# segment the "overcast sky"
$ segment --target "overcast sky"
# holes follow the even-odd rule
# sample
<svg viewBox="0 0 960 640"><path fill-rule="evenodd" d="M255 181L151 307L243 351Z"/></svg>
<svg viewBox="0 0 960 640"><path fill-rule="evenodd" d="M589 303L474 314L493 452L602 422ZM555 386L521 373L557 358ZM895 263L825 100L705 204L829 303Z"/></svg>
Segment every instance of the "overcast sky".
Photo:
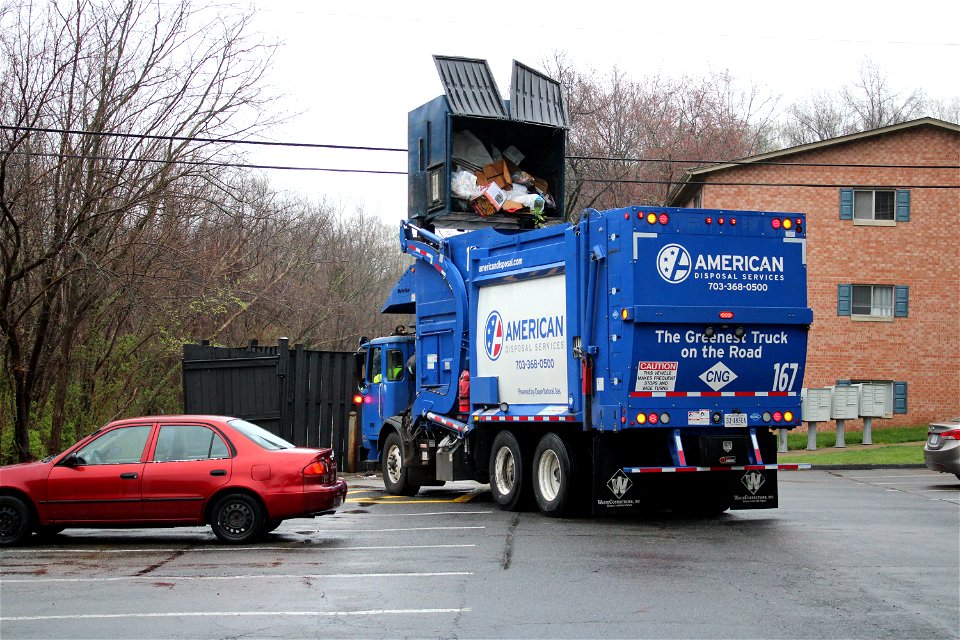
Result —
<svg viewBox="0 0 960 640"><path fill-rule="evenodd" d="M807 0L803 2L617 2L603 1L446 2L254 0L254 29L279 45L268 81L280 98L276 109L298 114L268 132L273 140L384 147L406 147L407 112L443 93L431 55L436 54L487 59L503 96L508 94L512 59L537 68L556 51L564 51L577 69L606 74L616 65L634 79L660 72L675 77L726 70L742 81L763 85L781 97L781 107L810 93L853 84L866 57L880 66L896 89L923 89L928 96L946 98L960 95L960 2L862 2ZM328 197L349 209L358 204L392 223L406 216L406 176L320 173L271 170L266 173L275 187L299 191L311 197ZM405 153L254 149L248 160L268 164L405 171Z"/></svg>

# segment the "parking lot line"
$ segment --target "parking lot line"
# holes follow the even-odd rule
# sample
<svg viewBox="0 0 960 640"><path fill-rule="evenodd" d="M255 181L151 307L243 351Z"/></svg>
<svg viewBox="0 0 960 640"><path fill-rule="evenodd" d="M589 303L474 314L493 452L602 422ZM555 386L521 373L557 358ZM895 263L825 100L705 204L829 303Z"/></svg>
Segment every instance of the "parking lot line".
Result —
<svg viewBox="0 0 960 640"><path fill-rule="evenodd" d="M485 526L439 526L437 527L422 527L400 528L366 529L323 529L314 531L311 533L376 533L422 531L447 530L458 530L485 529Z"/></svg>
<svg viewBox="0 0 960 640"><path fill-rule="evenodd" d="M207 553L211 552L248 554L255 551L299 551L310 552L388 550L472 548L476 544L438 544L434 545L401 545L336 547L299 545L295 547L278 546L260 547L251 546L240 548L227 548L218 546L195 548L136 548L122 549L62 548L52 547L37 549L10 549L0 552L0 558L7 556L74 553L79 554L93 554L98 553L109 554L132 553L140 554L147 553Z"/></svg>
<svg viewBox="0 0 960 640"><path fill-rule="evenodd" d="M240 616L250 617L259 616L316 617L365 616L418 614L442 614L471 612L472 608L437 608L435 609L392 609L349 611L235 611L209 612L176 612L91 614L0 617L0 622L11 622L65 620L100 619L135 618L201 617L217 617Z"/></svg>
<svg viewBox="0 0 960 640"><path fill-rule="evenodd" d="M281 579L285 580L300 579L352 579L375 578L403 578L450 577L473 576L474 572L409 572L407 573L375 573L353 574L266 574L222 576L159 576L148 574L140 576L116 576L100 578L62 578L4 579L3 584L87 583L95 583L141 581L151 582L190 581L255 580L259 581Z"/></svg>

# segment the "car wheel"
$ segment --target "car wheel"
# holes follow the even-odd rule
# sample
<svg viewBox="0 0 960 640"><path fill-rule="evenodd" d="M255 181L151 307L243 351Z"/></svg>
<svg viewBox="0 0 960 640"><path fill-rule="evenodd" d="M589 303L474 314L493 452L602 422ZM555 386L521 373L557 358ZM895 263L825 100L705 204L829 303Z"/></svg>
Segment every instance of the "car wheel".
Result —
<svg viewBox="0 0 960 640"><path fill-rule="evenodd" d="M20 543L30 535L32 530L30 509L20 498L13 496L0 496L0 546L12 546Z"/></svg>
<svg viewBox="0 0 960 640"><path fill-rule="evenodd" d="M256 500L245 494L229 494L219 499L213 508L210 522L213 532L221 541L232 544L242 544L252 542L257 536L263 527L263 520L262 509Z"/></svg>
<svg viewBox="0 0 960 640"><path fill-rule="evenodd" d="M402 441L399 434L394 431L385 440L382 458L382 468L384 484L387 492L393 495L410 496L416 495L420 489L420 485L409 481L409 470L403 463L403 450Z"/></svg>
<svg viewBox="0 0 960 640"><path fill-rule="evenodd" d="M523 452L515 436L508 429L498 433L494 440L491 453L489 471L491 491L494 500L502 510L517 511L526 507L529 502L529 473Z"/></svg>
<svg viewBox="0 0 960 640"><path fill-rule="evenodd" d="M545 515L553 517L566 515L573 507L575 490L574 461L566 444L556 433L548 433L542 437L537 446L533 458L531 474L534 494L539 510Z"/></svg>

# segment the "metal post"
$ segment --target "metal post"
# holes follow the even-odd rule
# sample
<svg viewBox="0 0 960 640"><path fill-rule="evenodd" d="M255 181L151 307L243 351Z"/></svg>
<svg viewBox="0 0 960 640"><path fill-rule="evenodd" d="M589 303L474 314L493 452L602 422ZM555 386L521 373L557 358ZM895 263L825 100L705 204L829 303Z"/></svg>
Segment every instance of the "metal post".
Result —
<svg viewBox="0 0 960 640"><path fill-rule="evenodd" d="M837 448L845 448L845 440L844 429L845 421L837 419L836 424L836 441L834 447Z"/></svg>
<svg viewBox="0 0 960 640"><path fill-rule="evenodd" d="M357 445L357 414L354 410L348 413L347 447L346 466L346 471L351 472L356 472L357 468L357 456L358 452Z"/></svg>
<svg viewBox="0 0 960 640"><path fill-rule="evenodd" d="M816 434L816 422L808 422L808 439L807 450L812 451L817 449Z"/></svg>
<svg viewBox="0 0 960 640"><path fill-rule="evenodd" d="M788 433L787 429L782 429L782 428L778 430L779 434L779 438L778 453L786 453L788 450L788 444L787 439Z"/></svg>
<svg viewBox="0 0 960 640"><path fill-rule="evenodd" d="M863 436L863 440L862 444L867 445L872 445L872 417L865 417L864 420Z"/></svg>

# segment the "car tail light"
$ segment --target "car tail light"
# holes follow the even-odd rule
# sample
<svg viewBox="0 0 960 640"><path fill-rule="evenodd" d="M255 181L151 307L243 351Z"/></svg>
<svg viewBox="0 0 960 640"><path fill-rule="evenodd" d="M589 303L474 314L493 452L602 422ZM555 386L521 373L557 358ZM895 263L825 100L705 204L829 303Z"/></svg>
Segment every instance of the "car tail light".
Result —
<svg viewBox="0 0 960 640"><path fill-rule="evenodd" d="M657 413L650 413L648 417L648 421L650 425L657 424L659 421L659 417Z"/></svg>
<svg viewBox="0 0 960 640"><path fill-rule="evenodd" d="M324 461L319 460L312 463L303 469L303 475L323 475L327 474L329 470L327 466Z"/></svg>
<svg viewBox="0 0 960 640"><path fill-rule="evenodd" d="M780 411L775 411L777 412L774 412L772 417L774 422L778 423L782 421L783 417L783 416Z"/></svg>
<svg viewBox="0 0 960 640"><path fill-rule="evenodd" d="M356 405L361 405L363 402L364 397L363 395L358 393L353 396L353 404Z"/></svg>
<svg viewBox="0 0 960 640"><path fill-rule="evenodd" d="M777 230L781 228L781 221L779 218L775 218L771 220L771 225L773 229Z"/></svg>
<svg viewBox="0 0 960 640"><path fill-rule="evenodd" d="M669 223L669 215L666 213L661 213L658 218L658 220L661 225L665 225Z"/></svg>
<svg viewBox="0 0 960 640"><path fill-rule="evenodd" d="M960 429L956 429L954 430L947 431L940 434L941 438L945 439L960 440Z"/></svg>
<svg viewBox="0 0 960 640"><path fill-rule="evenodd" d="M329 457L323 457L315 460L305 467L302 471L305 482L329 484L335 481L337 473L337 468L336 461Z"/></svg>

